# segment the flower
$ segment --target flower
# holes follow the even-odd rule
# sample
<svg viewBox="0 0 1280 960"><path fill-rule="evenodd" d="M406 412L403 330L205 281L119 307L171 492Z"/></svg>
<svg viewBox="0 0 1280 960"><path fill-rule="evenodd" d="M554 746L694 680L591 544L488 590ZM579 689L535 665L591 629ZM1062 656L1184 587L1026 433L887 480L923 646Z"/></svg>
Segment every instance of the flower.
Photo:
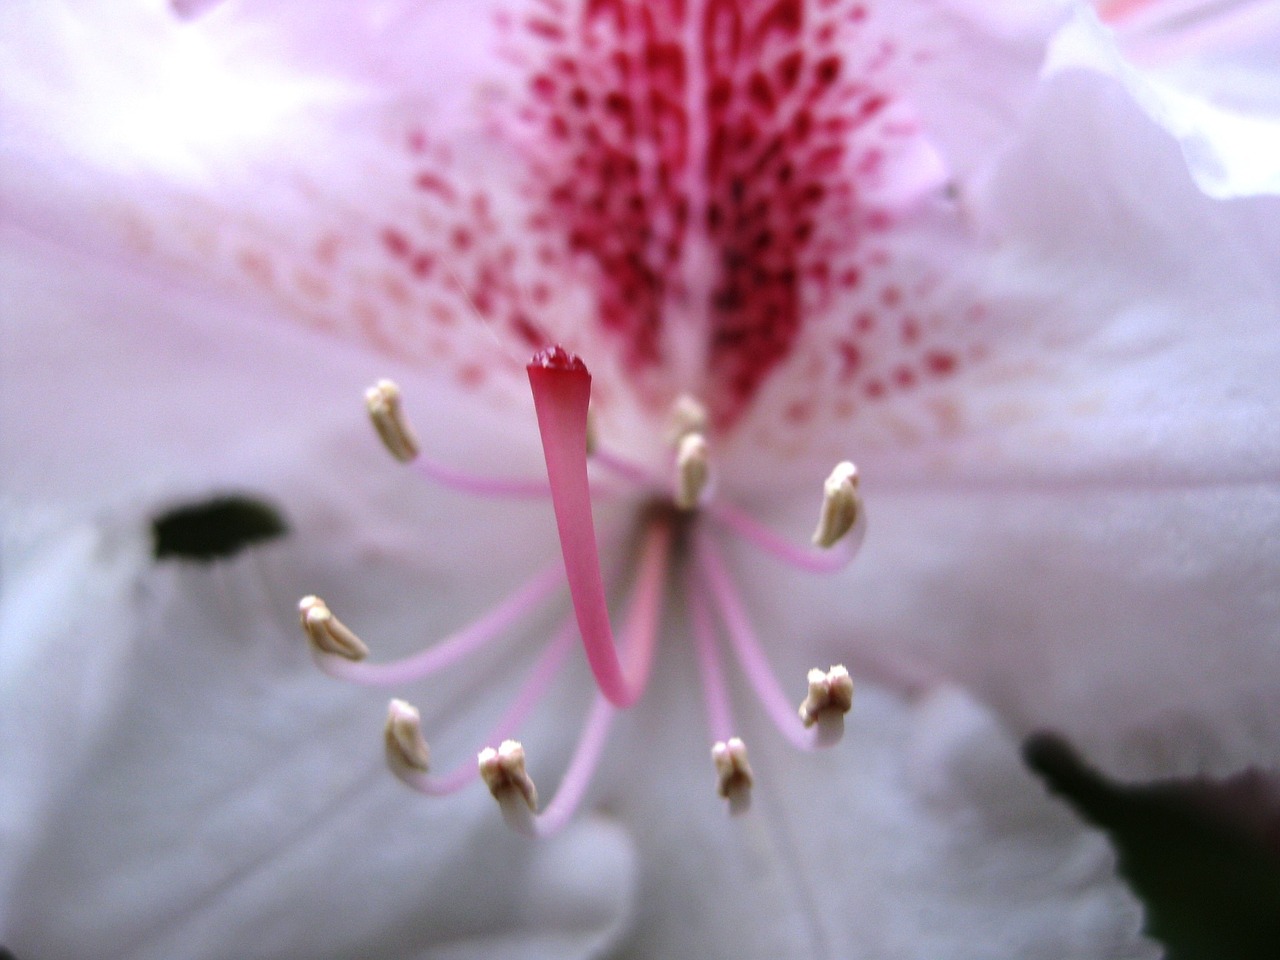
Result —
<svg viewBox="0 0 1280 960"><path fill-rule="evenodd" d="M6 379L6 406L23 411L8 493L20 522L6 537L5 663L6 772L2 936L21 955L553 954L967 956L995 940L1013 954L1116 956L1150 953L1104 841L1047 797L1019 766L1011 734L1050 725L1114 771L1132 777L1275 761L1273 324L1275 208L1269 198L1215 199L1199 190L1175 141L1136 102L1126 65L1081 41L1096 25L1085 13L1057 43L1058 72L1038 76L1059 5L705 3L707 42L736 65L728 108L767 127L779 118L779 87L755 82L756 54L734 60L737 9L763 34L803 32L775 49L780 84L796 51L819 87L810 151L785 147L771 176L798 179L793 200L752 177L706 178L682 215L671 169L686 148L715 156L714 128L654 107L634 167L591 145L589 131L634 122L639 102L586 92L588 121L566 120L579 91L542 71L561 58L601 80L643 36L615 26L639 5L590 3L595 51L564 48L580 7L544 1L505 21L495 57L486 4L296 9L229 3L186 25L148 9L9 5L0 35L32 39L4 57L6 266L18 377ZM836 459L857 458L876 533L850 576L795 578L742 551L726 557L780 677L845 658L861 682L840 754L813 758L773 749L755 711L743 710L759 808L745 820L725 818L702 733L687 616L673 604L645 699L619 723L585 811L558 838L531 846L500 832L485 793L420 802L367 762L369 700L308 670L281 621L288 596L317 590L381 652L430 625L448 634L557 550L549 511L475 504L407 482L354 437L340 405L388 367L404 385L431 460L513 477L542 463L522 366L552 334L591 360L603 440L651 466L663 463L667 408L692 385L707 407L718 501L743 503L780 531L812 523L817 483ZM150 563L138 518L234 484L284 502L295 531L279 545L218 572ZM463 757L532 648L518 644L422 704L434 756ZM551 770L566 766L589 679L581 671L522 734ZM662 22L642 89L673 81L690 35ZM718 226L751 215L756 194L791 239ZM407 766L421 765L411 712L397 706L392 732ZM601 529L627 531L635 504L600 502ZM286 314L339 338L255 322ZM849 16L826 42L822 18ZM720 759L744 776L729 742ZM635 195L649 215L626 220Z"/></svg>

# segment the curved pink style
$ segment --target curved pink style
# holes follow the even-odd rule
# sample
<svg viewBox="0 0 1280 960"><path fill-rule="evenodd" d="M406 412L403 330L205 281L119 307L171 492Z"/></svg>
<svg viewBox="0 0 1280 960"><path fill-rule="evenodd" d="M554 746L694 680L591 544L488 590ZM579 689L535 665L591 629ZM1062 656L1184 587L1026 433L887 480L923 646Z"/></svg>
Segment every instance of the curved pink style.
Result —
<svg viewBox="0 0 1280 960"><path fill-rule="evenodd" d="M545 457L558 533L573 605L589 663L602 694L617 708L631 707L644 691L656 635L657 618L660 610L667 549L670 539L669 525L660 521L649 524L632 616L629 622L629 678L619 662L600 570L587 472L587 418L592 378L581 359L558 346L537 354L527 366Z"/></svg>

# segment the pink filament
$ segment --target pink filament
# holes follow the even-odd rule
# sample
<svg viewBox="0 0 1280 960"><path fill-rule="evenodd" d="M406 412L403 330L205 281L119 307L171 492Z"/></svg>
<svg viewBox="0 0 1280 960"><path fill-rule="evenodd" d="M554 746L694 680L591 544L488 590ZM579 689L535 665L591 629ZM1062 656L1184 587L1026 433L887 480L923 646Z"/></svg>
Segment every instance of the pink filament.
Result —
<svg viewBox="0 0 1280 960"><path fill-rule="evenodd" d="M569 622L562 625L543 652L516 698L495 725L484 742L490 743L499 742L512 736L537 705L561 667L572 645L575 632L573 623ZM473 757L457 765L445 775L435 775L409 770L396 772L402 781L421 793L431 796L445 796L458 791L478 778L480 772Z"/></svg>
<svg viewBox="0 0 1280 960"><path fill-rule="evenodd" d="M529 581L484 616L425 650L405 658L384 663L354 662L335 655L316 653L315 659L320 668L330 676L360 685L378 687L397 686L421 680L455 664L482 648L548 598L563 581L563 573L557 564L544 571Z"/></svg>
<svg viewBox="0 0 1280 960"><path fill-rule="evenodd" d="M853 529L835 546L827 550L795 544L760 523L739 508L729 503L717 501L704 508L709 515L732 532L759 548L794 567L806 572L823 574L837 572L850 564L860 547L865 533L865 512L860 512Z"/></svg>
<svg viewBox="0 0 1280 960"><path fill-rule="evenodd" d="M731 709L714 630L705 596L701 591L693 590L691 598L696 647L710 732L713 740L723 742L734 736Z"/></svg>
<svg viewBox="0 0 1280 960"><path fill-rule="evenodd" d="M512 478L493 478L454 469L419 455L413 462L413 466L429 479L443 486L476 496L518 499L544 499L551 493L545 481L540 480Z"/></svg>
<svg viewBox="0 0 1280 960"><path fill-rule="evenodd" d="M716 603L723 623L742 668L767 714L782 735L798 749L811 750L832 745L821 726L806 729L799 718L796 708L787 698L769 664L746 614L741 598L726 570L718 550L711 537L699 530L697 537L696 552L700 572Z"/></svg>
<svg viewBox="0 0 1280 960"><path fill-rule="evenodd" d="M581 361L558 347L538 355L527 367L541 435L564 564L576 616L586 655L599 689L612 705L621 708L632 706L643 693L656 636L657 619L661 604L670 529L667 523L657 520L648 527L641 571L627 632L636 631L629 644L633 648L628 657L631 677L624 676L610 624L595 535L587 470L587 418L592 378Z"/></svg>
<svg viewBox="0 0 1280 960"><path fill-rule="evenodd" d="M645 468L598 444L592 455L592 461L630 484L641 488L662 489L662 481Z"/></svg>

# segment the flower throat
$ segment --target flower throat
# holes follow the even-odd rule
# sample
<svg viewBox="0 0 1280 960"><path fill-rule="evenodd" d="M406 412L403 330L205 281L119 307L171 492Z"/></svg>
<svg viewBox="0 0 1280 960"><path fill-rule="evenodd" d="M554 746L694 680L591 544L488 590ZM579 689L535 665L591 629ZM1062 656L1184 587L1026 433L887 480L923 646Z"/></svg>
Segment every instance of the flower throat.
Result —
<svg viewBox="0 0 1280 960"><path fill-rule="evenodd" d="M813 547L793 544L737 507L713 496L715 479L702 405L684 396L673 406L667 472L659 473L612 451L593 436L590 420L591 375L582 359L557 346L541 351L526 365L547 469L546 480L478 477L425 458L406 416L399 387L385 379L366 392L366 404L377 433L395 459L418 468L431 481L478 496L551 501L562 556L477 619L423 651L393 662L367 663L369 648L315 595L300 602L300 617L318 666L333 677L362 685L393 688L423 680L468 658L567 588L573 611L553 633L521 689L488 736L475 764L464 763L443 774L434 771L419 712L403 699L391 700L385 730L387 765L405 784L429 796L447 795L483 778L511 828L534 837L554 833L570 821L587 793L617 714L639 703L649 683L669 579L678 572L684 580L710 734L718 791L734 814L749 810L753 777L744 741L737 735L720 649L724 637L767 716L790 743L805 751L838 743L852 700L852 682L843 665L808 672L806 694L797 711L772 670L723 555L719 539L733 535L785 563L811 573L834 573L851 561L866 528L856 469L846 460L827 477ZM543 699L578 637L598 688L570 762L553 800L541 808L522 745L514 736ZM619 643L611 622L592 513L593 479L589 464L635 493L638 503L638 557Z"/></svg>

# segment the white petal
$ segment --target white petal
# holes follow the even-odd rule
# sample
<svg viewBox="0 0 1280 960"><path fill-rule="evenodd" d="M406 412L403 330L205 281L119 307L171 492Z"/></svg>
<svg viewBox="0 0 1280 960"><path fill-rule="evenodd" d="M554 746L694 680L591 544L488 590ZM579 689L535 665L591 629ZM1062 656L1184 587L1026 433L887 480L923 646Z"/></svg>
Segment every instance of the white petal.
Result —
<svg viewBox="0 0 1280 960"><path fill-rule="evenodd" d="M256 325L233 307L215 305L133 273L82 261L24 235L6 235L0 269L6 291L4 345L8 365L0 391L8 425L7 492L22 499L74 505L80 510L141 495L156 497L251 482L267 461L274 469L318 442L307 423L331 431L342 396L356 413L362 377L349 361L345 371L316 351L314 338L301 338L290 331Z"/></svg>
<svg viewBox="0 0 1280 960"><path fill-rule="evenodd" d="M2 559L5 577L0 624L5 639L0 655L0 725L13 733L0 743L0 767L5 773L0 803L0 926L7 927L6 916L17 902L10 885L40 839L33 827L60 791L64 791L94 745L120 697L133 617L118 601L129 593L139 570L148 560L137 538L107 535L89 524L76 524L51 537L56 520L14 510L7 504Z"/></svg>
<svg viewBox="0 0 1280 960"><path fill-rule="evenodd" d="M18 808L17 782L6 778L3 809L21 814L20 832L35 841L18 864L6 860L6 944L20 955L102 953L123 957L281 955L417 957L593 956L613 940L630 915L634 859L626 832L618 825L586 819L550 845L530 845L507 832L484 789L433 802L408 792L384 769L378 735L384 704L379 696L342 686L318 674L305 652L291 608L304 583L346 599L340 587L358 568L378 592L379 618L358 602L345 603L350 620L411 636L427 626L425 605L399 602L438 573L370 552L345 512L297 510L294 535L286 544L213 570L171 563L128 578L97 604L101 617L132 622L132 630L75 640L106 643L122 660L109 721L95 736L90 756L70 757L55 795ZM5 673L4 686L46 687L67 672L59 660L32 658ZM437 688L422 712L432 727L456 726L457 693ZM464 724L441 742L440 758L473 756L463 744L479 735ZM82 576L107 588L108 565L91 557ZM570 738L542 725L532 731L553 752ZM35 589L5 601L25 610Z"/></svg>
<svg viewBox="0 0 1280 960"><path fill-rule="evenodd" d="M98 506L151 504L246 487L268 495L284 476L308 472L357 489L366 477L371 486L398 481L402 499L428 494L418 476L393 464L376 439L363 408L362 391L379 376L391 375L403 384L408 408L430 455L460 467L517 475L542 468L534 420L509 411L499 417L462 391L440 391L438 382L350 343L314 335L277 321L258 305L187 291L178 277L162 280L114 264L84 259L18 232L0 235L0 280L6 291L0 337L7 362L0 395L6 418L6 493L25 502L53 503L91 514Z"/></svg>
<svg viewBox="0 0 1280 960"><path fill-rule="evenodd" d="M1151 117L1176 137L1197 184L1210 195L1219 198L1280 193L1280 68L1280 15L1268 4L1219 4L1198 12L1174 10L1167 3L1150 5L1152 17L1136 16L1119 24L1119 36L1113 41L1092 15L1082 12L1056 39L1050 58L1049 73L1076 67L1094 70L1119 80Z"/></svg>
<svg viewBox="0 0 1280 960"><path fill-rule="evenodd" d="M1223 773L1280 760L1279 651L1275 626L1280 609L1275 584L1280 573L1280 495L1274 488L1242 486L1200 490L1101 494L993 495L872 498L873 528L854 572L825 592L827 611L813 631L827 647L852 646L871 659L956 677L989 699L1021 734L1046 729L1060 732L1116 777L1139 779L1204 772Z"/></svg>
<svg viewBox="0 0 1280 960"><path fill-rule="evenodd" d="M1172 139L1150 122L1114 82L1092 75L1072 72L1055 78L1038 102L1033 123L1003 160L980 209L992 252L985 268L983 314L973 321L958 312L926 334L959 356L954 375L861 407L848 432L869 484L878 474L899 489L949 478L1011 489L1025 483L1140 485L1271 481L1280 475L1280 432L1272 413L1280 399L1272 371L1280 361L1280 339L1271 320L1280 310L1276 239L1280 208L1273 198L1215 202L1197 190Z"/></svg>
<svg viewBox="0 0 1280 960"><path fill-rule="evenodd" d="M1214 200L1197 188L1177 141L1147 114L1126 85L1091 70L1057 72L1038 95L1023 130L1011 141L985 185L922 205L879 242L880 262L808 325L791 358L761 393L743 445L753 461L764 447L781 463L800 455L856 459L871 490L978 484L990 488L1265 481L1280 477L1280 437L1272 411L1280 401L1271 372L1280 362L1280 347L1271 318L1280 313L1280 203L1272 196Z"/></svg>
<svg viewBox="0 0 1280 960"><path fill-rule="evenodd" d="M701 716L690 665L682 683L669 668L657 677L656 703L644 705L633 736L652 755L654 743L670 744L667 764L644 790L632 788L615 801L636 824L642 852L641 914L626 957L696 956L750 958L829 957L950 960L988 956L995 943L1005 956L1115 958L1159 955L1140 935L1141 910L1114 872L1114 857L1104 836L1082 824L1020 766L1016 746L985 710L961 693L944 688L912 707L867 684L858 688L842 744L820 754L798 754L768 729L745 696L737 704L756 778L754 807L747 816L731 820L714 790L714 773L697 731Z"/></svg>
<svg viewBox="0 0 1280 960"><path fill-rule="evenodd" d="M984 165L1014 130L1034 91L1050 38L1067 16L1071 3L1058 0L918 0L869 4L872 18L883 18L891 24L891 38L913 52L924 51L897 78L913 106L919 110L929 137L937 142L956 176L967 179Z"/></svg>

